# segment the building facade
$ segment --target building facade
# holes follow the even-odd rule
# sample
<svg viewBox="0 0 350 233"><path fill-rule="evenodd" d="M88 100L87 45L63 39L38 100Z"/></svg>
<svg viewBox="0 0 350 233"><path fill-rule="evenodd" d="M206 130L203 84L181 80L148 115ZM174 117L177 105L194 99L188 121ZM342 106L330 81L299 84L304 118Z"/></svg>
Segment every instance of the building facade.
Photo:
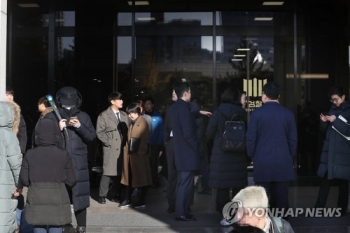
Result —
<svg viewBox="0 0 350 233"><path fill-rule="evenodd" d="M239 1L225 0L150 0L146 1L78 0L33 1L15 0L8 2L7 61L7 84L15 90L15 99L20 104L30 130L34 127L38 115L36 111L37 100L48 93L53 94L60 88L67 85L75 86L83 95L83 107L95 121L99 113L108 106L107 96L114 89L123 93L125 105L149 95L154 96L156 108L164 111L171 100L171 86L177 80L190 82L194 98L198 99L203 109L211 110L220 103L220 96L224 89L231 85L248 92L248 113L261 105L262 84L273 80L281 84L282 92L280 102L295 113L299 131L299 145L295 165L298 175L315 175L318 165L324 132L319 126L319 113L330 109L330 103L326 94L332 85L342 85L349 89L349 41L350 3L346 0L323 1L313 0L258 1L254 0Z"/></svg>

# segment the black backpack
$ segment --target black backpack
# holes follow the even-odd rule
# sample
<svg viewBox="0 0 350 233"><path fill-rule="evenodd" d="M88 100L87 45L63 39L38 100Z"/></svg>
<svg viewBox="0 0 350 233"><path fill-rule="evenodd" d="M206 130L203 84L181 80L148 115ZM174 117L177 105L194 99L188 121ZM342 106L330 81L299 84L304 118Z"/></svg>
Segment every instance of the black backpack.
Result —
<svg viewBox="0 0 350 233"><path fill-rule="evenodd" d="M230 119L225 122L225 125L224 130L220 138L220 142L221 150L224 152L243 152L245 151L245 147L246 125L245 123L239 115L235 114L230 118ZM222 115L226 117L219 109L218 110Z"/></svg>

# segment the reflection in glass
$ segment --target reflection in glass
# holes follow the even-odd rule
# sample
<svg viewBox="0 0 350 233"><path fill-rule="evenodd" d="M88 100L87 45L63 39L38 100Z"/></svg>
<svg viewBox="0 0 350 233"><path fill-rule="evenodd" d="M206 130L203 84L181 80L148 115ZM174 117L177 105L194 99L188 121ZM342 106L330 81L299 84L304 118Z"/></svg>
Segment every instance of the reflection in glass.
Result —
<svg viewBox="0 0 350 233"><path fill-rule="evenodd" d="M126 103L130 103L133 99L132 98L132 66L131 62L132 58L132 41L131 37L117 37L117 65L116 63L117 80L115 80L118 86L118 91L122 90L123 98Z"/></svg>
<svg viewBox="0 0 350 233"><path fill-rule="evenodd" d="M130 13L118 13L117 18L118 22L118 26L131 26L132 24L132 14Z"/></svg>
<svg viewBox="0 0 350 233"><path fill-rule="evenodd" d="M73 11L57 11L55 17L56 17L55 21L55 25L58 26L69 27L67 26L74 27L75 25L75 12Z"/></svg>
<svg viewBox="0 0 350 233"><path fill-rule="evenodd" d="M37 109L37 102L40 97L47 95L48 73L48 38L44 37L35 37L33 38L13 38L12 63L12 66L8 68L11 70L11 85L15 92L15 100L21 107L21 112L25 119L27 127L27 135L32 135L32 131L39 116ZM30 141L32 137L28 136L28 145L31 145Z"/></svg>
<svg viewBox="0 0 350 233"><path fill-rule="evenodd" d="M26 8L22 8L24 9L21 9L17 12L13 14L13 20L14 26L19 28L28 27L48 27L49 21L49 17L48 13L39 12L35 11L27 11Z"/></svg>
<svg viewBox="0 0 350 233"><path fill-rule="evenodd" d="M212 25L213 21L213 17L211 12L180 12L182 13L164 12L159 13L157 12L139 12L135 14L135 22L138 24L148 24L152 22L156 24L179 25L198 25L196 26Z"/></svg>
<svg viewBox="0 0 350 233"><path fill-rule="evenodd" d="M272 36L252 36L248 37L244 36L218 36L216 40L222 44L222 52L217 52L217 81L220 87L220 83L233 83L239 89L247 92L249 98L248 105L248 110L251 111L256 108L261 106L262 87L268 80L272 79L274 72L274 44ZM218 93L224 90L219 89ZM221 85L223 87L226 85Z"/></svg>
<svg viewBox="0 0 350 233"><path fill-rule="evenodd" d="M224 12L218 11L220 12L216 12L216 25L222 26L233 25L250 25L269 26L273 26L274 24L274 13L272 12Z"/></svg>
<svg viewBox="0 0 350 233"><path fill-rule="evenodd" d="M75 37L56 37L55 56L55 80L56 90L66 85L75 85L76 76L75 53Z"/></svg>
<svg viewBox="0 0 350 233"><path fill-rule="evenodd" d="M212 43L212 37L192 36L157 36L152 37L136 37L135 82L135 95L138 97L152 95L156 101L156 105L158 109L165 110L166 105L171 102L171 93L173 82L182 80L190 83L193 98L197 98L202 106L208 109L212 107L212 78L213 69L212 64L212 47L206 43Z"/></svg>

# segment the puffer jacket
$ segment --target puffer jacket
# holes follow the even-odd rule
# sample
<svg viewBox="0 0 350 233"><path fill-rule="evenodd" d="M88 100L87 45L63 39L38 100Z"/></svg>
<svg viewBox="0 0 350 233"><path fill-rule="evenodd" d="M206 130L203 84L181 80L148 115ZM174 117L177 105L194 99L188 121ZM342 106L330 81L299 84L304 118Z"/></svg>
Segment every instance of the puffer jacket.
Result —
<svg viewBox="0 0 350 233"><path fill-rule="evenodd" d="M71 218L70 201L65 184L71 187L76 183L76 177L71 158L67 150L59 147L60 135L60 131L55 120L51 119L41 119L37 124L35 130L35 142L38 147L28 150L23 160L20 176L20 180L22 184L29 187L28 191L25 215L27 222L33 225L42 225L59 226L71 223Z"/></svg>
<svg viewBox="0 0 350 233"><path fill-rule="evenodd" d="M342 103L338 108L334 104L327 115L334 115L338 118L332 123L328 123L327 133L323 148L317 175L318 174L320 177L324 177L327 171L327 179L331 180L336 178L339 179L350 180L350 162L349 158L350 150L350 141L344 138L341 134L342 134L348 137L350 136L350 128L349 124L350 120L350 100ZM339 114L340 115L349 122L346 123L339 119ZM335 127L339 132L337 132L331 127Z"/></svg>
<svg viewBox="0 0 350 233"><path fill-rule="evenodd" d="M64 140L66 135L63 130L61 136L61 140L60 144L67 150L72 158L73 165L76 173L77 179L77 183L72 189L72 196L74 211L82 210L90 206L90 183L89 179L88 158L87 153L88 155L88 143L91 143L96 137L96 132L94 127L88 114L84 112L79 110L75 116L77 116L81 124L80 128L67 127L67 131L69 136L69 140ZM56 115L53 111L45 115L43 119L54 119L58 124L58 120ZM64 119L69 119L69 116L65 116L63 108L59 108L60 113ZM77 110L78 108L81 106L77 106Z"/></svg>
<svg viewBox="0 0 350 233"><path fill-rule="evenodd" d="M19 143L16 136L18 129L20 118L20 109L18 105L13 102L0 102L0 232L4 233L13 232L17 227L15 216L15 213L17 205L17 199L12 199L12 195L16 189L22 160Z"/></svg>
<svg viewBox="0 0 350 233"><path fill-rule="evenodd" d="M214 139L214 144L212 149L212 153L210 161L209 184L210 188L244 188L247 184L247 171L245 153L243 152L225 152L221 150L220 143L220 138L225 129L225 122L231 118L235 114L243 117L245 114L245 112L241 106L236 105L229 103L223 103L215 110L210 118L206 133L207 138Z"/></svg>

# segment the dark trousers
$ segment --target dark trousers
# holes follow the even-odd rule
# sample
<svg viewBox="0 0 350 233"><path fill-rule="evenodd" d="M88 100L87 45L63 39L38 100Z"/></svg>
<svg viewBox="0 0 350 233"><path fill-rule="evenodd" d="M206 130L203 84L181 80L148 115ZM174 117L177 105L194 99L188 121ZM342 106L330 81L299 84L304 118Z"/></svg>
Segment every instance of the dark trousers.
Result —
<svg viewBox="0 0 350 233"><path fill-rule="evenodd" d="M192 199L193 201L194 177L195 171L178 171L177 174L176 198L176 216L185 216L187 215L186 211L191 204Z"/></svg>
<svg viewBox="0 0 350 233"><path fill-rule="evenodd" d="M101 177L99 193L99 196L106 197L108 193L109 189L110 180L112 179L113 183L112 192L112 197L119 196L120 196L121 190L121 183L120 185L121 176L110 176L102 175Z"/></svg>
<svg viewBox="0 0 350 233"><path fill-rule="evenodd" d="M346 213L348 203L349 187L349 181L340 179L336 179L339 188L338 199L337 207L342 209L342 213ZM317 208L324 208L326 204L330 188L331 182L331 180L328 180L327 176L327 172L324 177L322 177L321 183L317 199L315 206Z"/></svg>
<svg viewBox="0 0 350 233"><path fill-rule="evenodd" d="M177 176L177 170L175 169L174 158L174 152L173 141L174 140L170 139L165 146L166 151L168 172L167 187L167 197L169 206L175 206L176 194Z"/></svg>
<svg viewBox="0 0 350 233"><path fill-rule="evenodd" d="M216 194L216 210L221 213L223 208L227 203L231 201L231 199L241 190L238 188L233 188L232 191L232 198L230 195L230 189L228 188L218 188Z"/></svg>
<svg viewBox="0 0 350 233"><path fill-rule="evenodd" d="M267 193L268 199L269 197L270 208L276 208L280 209L284 208L286 212L289 206L288 189L289 181L284 181L286 182L256 182L256 185L264 187Z"/></svg>
<svg viewBox="0 0 350 233"><path fill-rule="evenodd" d="M153 185L157 186L158 184L158 162L159 158L160 146L158 145L151 145L149 146L150 156L150 163L151 169L152 181Z"/></svg>
<svg viewBox="0 0 350 233"><path fill-rule="evenodd" d="M209 186L209 176L208 163L206 158L205 157L201 157L200 160L200 175L202 176L201 183L203 191L207 191L206 192L211 190Z"/></svg>
<svg viewBox="0 0 350 233"><path fill-rule="evenodd" d="M77 223L77 226L81 226L86 227L87 223L87 209L81 209L83 210L76 211L75 214L76 219Z"/></svg>

